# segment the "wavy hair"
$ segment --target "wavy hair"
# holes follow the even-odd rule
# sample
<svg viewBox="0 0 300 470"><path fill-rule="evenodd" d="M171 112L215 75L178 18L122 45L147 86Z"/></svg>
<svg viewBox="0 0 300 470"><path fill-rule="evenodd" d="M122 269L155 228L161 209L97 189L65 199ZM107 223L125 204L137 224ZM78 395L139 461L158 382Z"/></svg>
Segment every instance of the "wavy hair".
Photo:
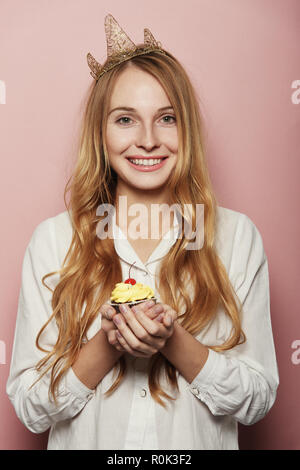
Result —
<svg viewBox="0 0 300 470"><path fill-rule="evenodd" d="M214 320L220 306L231 321L231 331L223 344L213 344L208 347L220 352L232 348L246 340L240 322L241 305L233 289L224 266L215 250L216 213L217 203L210 179L203 148L202 123L197 95L183 67L178 60L167 52L165 56L156 51L130 59L118 65L92 84L85 107L80 136L78 158L72 174L65 187L64 198L72 224L73 234L71 243L60 270L45 275L42 279L43 284L52 291L52 314L37 336L35 345L47 354L37 365L37 370L43 375L50 371L49 397L56 399L59 381L75 361L87 336L88 329L99 314L100 306L109 299L113 286L123 278L121 266L112 238L100 239L96 233L96 227L101 217L96 216L97 205L105 203L115 204L117 175L110 166L105 139L106 124L111 95L117 79L124 69L133 65L154 76L164 89L175 111L178 133L178 154L176 166L168 181L171 201L183 208L184 204L191 204L191 226L195 228L195 204L203 204L205 233L203 247L198 250L189 250L185 248L188 242L184 235L176 241L162 261L156 287L162 301L178 311L178 304L184 305L178 321L190 334L196 335ZM159 351L150 358L148 382L151 395L162 406L166 406L161 397L176 400L161 388L159 381L163 368L172 390L179 390L175 368ZM55 321L58 329L58 335L56 343L50 352L40 346L41 335L51 321ZM126 360L122 355L115 365L116 380L104 394L111 395L126 375ZM59 271L60 279L53 291L45 283L45 279ZM68 193L70 197L68 204L65 199Z"/></svg>

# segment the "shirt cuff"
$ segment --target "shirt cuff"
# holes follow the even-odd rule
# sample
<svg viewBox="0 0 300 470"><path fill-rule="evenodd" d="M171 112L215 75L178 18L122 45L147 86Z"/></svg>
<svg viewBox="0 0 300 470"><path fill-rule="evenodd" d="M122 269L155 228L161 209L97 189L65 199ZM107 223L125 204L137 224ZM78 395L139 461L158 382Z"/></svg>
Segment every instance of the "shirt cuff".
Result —
<svg viewBox="0 0 300 470"><path fill-rule="evenodd" d="M82 383L76 375L73 370L71 366L65 375L65 387L74 395L78 398L82 400L86 401L90 399L94 396L96 390L92 390Z"/></svg>
<svg viewBox="0 0 300 470"><path fill-rule="evenodd" d="M189 387L192 393L200 398L201 391L205 391L212 383L214 379L215 374L221 359L220 354L209 348L209 353L206 361L204 365L197 376L193 380L190 384Z"/></svg>
<svg viewBox="0 0 300 470"><path fill-rule="evenodd" d="M216 406L209 392L209 388L214 381L217 374L218 365L222 359L222 354L218 353L211 349L209 349L208 357L204 365L199 373L189 385L189 389L193 395L194 395L205 404L207 405L212 414L216 414L217 410Z"/></svg>

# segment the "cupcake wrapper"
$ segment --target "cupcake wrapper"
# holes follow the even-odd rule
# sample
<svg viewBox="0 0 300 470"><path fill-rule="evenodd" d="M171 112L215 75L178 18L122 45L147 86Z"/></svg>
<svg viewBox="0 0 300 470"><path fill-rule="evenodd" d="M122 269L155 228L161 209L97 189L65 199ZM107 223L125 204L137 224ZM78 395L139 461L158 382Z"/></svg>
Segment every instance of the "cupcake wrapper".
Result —
<svg viewBox="0 0 300 470"><path fill-rule="evenodd" d="M122 305L126 305L130 307L132 307L141 303L145 302L149 300L153 300L156 304L157 300L156 298L148 298L150 299L145 299L137 301L129 302L119 303L113 302L109 302L110 305L115 308L115 309L117 313L121 313L119 307Z"/></svg>

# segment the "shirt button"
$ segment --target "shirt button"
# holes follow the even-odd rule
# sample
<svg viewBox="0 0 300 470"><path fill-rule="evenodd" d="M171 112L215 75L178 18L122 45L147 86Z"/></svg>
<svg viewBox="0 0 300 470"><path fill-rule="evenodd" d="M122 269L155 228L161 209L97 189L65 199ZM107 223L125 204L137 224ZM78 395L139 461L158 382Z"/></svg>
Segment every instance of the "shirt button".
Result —
<svg viewBox="0 0 300 470"><path fill-rule="evenodd" d="M198 395L199 394L199 390L196 388L192 388L191 390L194 395Z"/></svg>
<svg viewBox="0 0 300 470"><path fill-rule="evenodd" d="M140 395L141 397L145 397L147 394L147 392L143 387L140 391Z"/></svg>

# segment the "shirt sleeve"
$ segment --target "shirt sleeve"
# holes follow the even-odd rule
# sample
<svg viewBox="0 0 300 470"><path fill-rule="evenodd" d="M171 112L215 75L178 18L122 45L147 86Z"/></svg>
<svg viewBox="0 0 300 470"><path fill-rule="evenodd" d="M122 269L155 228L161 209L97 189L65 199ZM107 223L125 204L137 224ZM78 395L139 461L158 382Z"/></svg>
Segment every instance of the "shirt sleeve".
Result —
<svg viewBox="0 0 300 470"><path fill-rule="evenodd" d="M261 236L254 224L246 215L242 215L236 234L232 259L232 282L235 292L242 304L241 324L246 337L246 342L222 353L209 349L208 359L199 373L189 386L190 391L199 399L207 405L214 416L230 415L239 422L246 425L251 425L263 418L268 412L274 403L279 380L272 331L270 313L269 281L268 262L265 253Z"/></svg>
<svg viewBox="0 0 300 470"><path fill-rule="evenodd" d="M35 343L37 334L49 318L52 313L51 299L53 294L43 285L41 280L44 275L60 268L56 245L55 231L51 217L38 225L34 232L25 252L22 268L22 275L14 340L10 370L6 388L9 397L21 422L31 431L35 433L43 433L56 422L74 417L92 397L94 392L85 386L77 377L71 367L65 374L59 386L57 404L49 400L50 373L47 374L31 388L39 376L35 367L37 363L45 354L36 347ZM46 350L51 350L57 339L57 328L55 322L50 322L42 336L42 345ZM53 289L58 279L57 275L45 279L46 283Z"/></svg>

